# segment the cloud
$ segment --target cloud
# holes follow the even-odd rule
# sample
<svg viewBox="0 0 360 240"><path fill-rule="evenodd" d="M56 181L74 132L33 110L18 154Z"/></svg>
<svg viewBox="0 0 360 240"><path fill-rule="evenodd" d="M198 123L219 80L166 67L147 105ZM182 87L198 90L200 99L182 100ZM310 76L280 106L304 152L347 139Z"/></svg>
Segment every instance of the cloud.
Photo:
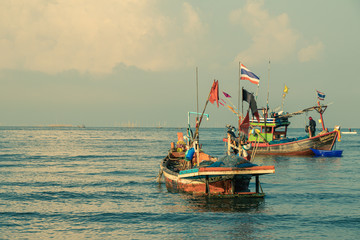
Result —
<svg viewBox="0 0 360 240"><path fill-rule="evenodd" d="M271 16L267 10L263 9L264 1L248 1L246 5L243 8L232 11L229 16L229 19L232 24L241 24L244 28L246 32L250 34L251 38L251 43L249 47L238 54L235 59L236 63L241 60L249 64L253 64L261 62L270 57L271 59L280 61L285 59L295 51L297 42L300 36L297 32L291 28L288 15L284 13L277 16Z"/></svg>
<svg viewBox="0 0 360 240"><path fill-rule="evenodd" d="M3 0L0 4L0 49L2 56L0 63L0 68L22 69L52 73L59 72L70 69L93 72L106 73L119 63L135 66L139 68L154 71L180 67L192 63L193 48L188 46L195 46L203 39L205 27L194 8L188 3L173 3L169 11L161 11L161 1L153 0L108 0L104 2L95 0L82 0L48 1L44 0L18 1Z"/></svg>
<svg viewBox="0 0 360 240"><path fill-rule="evenodd" d="M300 62L306 62L319 59L319 58L323 51L324 47L323 43L322 42L318 40L317 42L313 44L301 49L298 53L298 58Z"/></svg>

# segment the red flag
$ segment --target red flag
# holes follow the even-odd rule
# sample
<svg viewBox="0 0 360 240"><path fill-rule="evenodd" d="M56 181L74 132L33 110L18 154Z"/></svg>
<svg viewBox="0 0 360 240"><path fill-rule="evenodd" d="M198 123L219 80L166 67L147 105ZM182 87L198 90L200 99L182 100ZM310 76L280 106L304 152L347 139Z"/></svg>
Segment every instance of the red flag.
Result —
<svg viewBox="0 0 360 240"><path fill-rule="evenodd" d="M255 116L258 122L260 122L260 117L258 111L256 111L253 115Z"/></svg>
<svg viewBox="0 0 360 240"><path fill-rule="evenodd" d="M250 127L249 115L249 111L247 111L247 115L246 116L243 120L239 125L239 131L245 133L243 134L248 135L249 125Z"/></svg>
<svg viewBox="0 0 360 240"><path fill-rule="evenodd" d="M225 92L223 91L224 96L227 98L231 98L231 96Z"/></svg>
<svg viewBox="0 0 360 240"><path fill-rule="evenodd" d="M210 93L209 100L213 105L214 101L216 101L217 105L218 108L219 106L219 96L218 83L217 79L216 81L214 80Z"/></svg>

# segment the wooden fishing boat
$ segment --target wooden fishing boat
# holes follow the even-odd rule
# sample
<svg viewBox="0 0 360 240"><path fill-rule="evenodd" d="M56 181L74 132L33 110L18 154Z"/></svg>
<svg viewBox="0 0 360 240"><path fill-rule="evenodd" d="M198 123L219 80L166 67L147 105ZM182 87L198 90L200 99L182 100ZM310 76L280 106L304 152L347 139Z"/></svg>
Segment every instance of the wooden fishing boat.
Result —
<svg viewBox="0 0 360 240"><path fill-rule="evenodd" d="M217 159L210 156L200 150L198 154L194 154L194 158L190 161L186 159L186 154L183 152L176 152L174 149L169 151L168 155L164 158L160 165L161 171L164 177L167 189L172 192L184 192L196 195L205 195L213 197L251 197L260 198L266 196L260 185L259 176L276 172L274 166L258 166L240 157L234 156L226 156L226 158L232 158L236 164L229 165L228 163L224 164L223 159ZM255 177L255 189L252 191L248 188L252 177Z"/></svg>
<svg viewBox="0 0 360 240"><path fill-rule="evenodd" d="M160 171L158 181L163 174L168 191L177 191L201 195L224 197L265 197L261 188L259 178L260 175L274 173L275 171L274 166L258 166L250 162L239 156L231 155L227 155L222 158L217 159L203 152L199 143L199 130L204 114L208 119L209 115L204 113L209 100L211 103L218 102L218 82L215 79L202 113L192 112L188 112L188 121L187 136L184 138L182 133L178 133L178 139L177 143L171 143L171 148L167 155L160 164ZM191 113L196 115L196 129L195 134L191 131L190 118ZM250 191L249 188L250 181L253 176L255 177L255 191ZM198 120L198 115L201 115Z"/></svg>
<svg viewBox="0 0 360 240"><path fill-rule="evenodd" d="M322 115L327 106L318 104L318 106L311 107L291 114L270 114L270 117L260 118L260 122L254 119L250 120L250 130L248 134L248 142L251 146L250 153L256 150L256 154L267 155L315 155L311 148L321 150L332 150L337 138L340 139L340 133L338 125L335 127L333 131L329 131L324 125ZM323 129L318 135L312 136L305 136L293 138L289 138L287 135L288 126L290 125L289 118L295 115L305 113L314 110L319 111Z"/></svg>

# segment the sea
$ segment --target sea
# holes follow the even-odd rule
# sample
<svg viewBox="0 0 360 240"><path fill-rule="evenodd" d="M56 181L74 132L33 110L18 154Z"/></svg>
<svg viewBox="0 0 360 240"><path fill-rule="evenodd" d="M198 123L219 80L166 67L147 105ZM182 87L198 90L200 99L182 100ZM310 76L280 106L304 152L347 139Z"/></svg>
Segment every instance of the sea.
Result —
<svg viewBox="0 0 360 240"><path fill-rule="evenodd" d="M352 135L343 134L341 140L336 143L336 150L343 150L343 157L319 157L255 156L254 163L261 165L275 165L275 174L260 176L261 187L266 194L265 199L222 199L194 196L189 194L168 192L163 181L157 182L160 162L166 156L172 142L177 142L177 132L185 133L185 129L177 128L151 128L89 127L84 128L68 127L9 127L1 126L0 134L0 239L264 239L360 239L360 134ZM200 142L204 151L216 157L224 156L226 149L222 139L226 134L226 128L200 128ZM289 137L303 136L306 134L303 129L289 129Z"/></svg>

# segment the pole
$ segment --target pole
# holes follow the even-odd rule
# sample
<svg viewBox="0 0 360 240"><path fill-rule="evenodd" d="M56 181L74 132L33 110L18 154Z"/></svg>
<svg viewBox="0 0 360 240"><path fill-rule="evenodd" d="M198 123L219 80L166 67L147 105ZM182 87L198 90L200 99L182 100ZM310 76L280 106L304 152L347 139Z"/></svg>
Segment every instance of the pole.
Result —
<svg viewBox="0 0 360 240"><path fill-rule="evenodd" d="M322 109L320 105L320 103L318 99L317 103L319 107L319 112L322 125L323 132L325 129L325 127L323 119L323 115L322 115L324 111Z"/></svg>
<svg viewBox="0 0 360 240"><path fill-rule="evenodd" d="M268 109L269 97L269 88L270 74L270 59L269 57L268 71L268 81L267 96L267 107Z"/></svg>
<svg viewBox="0 0 360 240"><path fill-rule="evenodd" d="M196 89L197 103L197 114L199 112L199 108L198 97L198 67L196 67Z"/></svg>
<svg viewBox="0 0 360 240"><path fill-rule="evenodd" d="M240 88L241 90L240 86L241 74L241 64L239 60L239 82L238 97L238 110L239 114L237 115L240 115L240 111L239 113L240 109Z"/></svg>
<svg viewBox="0 0 360 240"><path fill-rule="evenodd" d="M266 109L264 117L265 127L265 137L267 140L267 128L266 123L267 125L267 119L269 107L268 108L269 104L269 89L270 73L270 58L269 56L268 69L268 81L267 94L267 98Z"/></svg>
<svg viewBox="0 0 360 240"><path fill-rule="evenodd" d="M242 102L242 114L244 117L243 112L243 99ZM242 100L243 98L243 90L244 88L242 86Z"/></svg>
<svg viewBox="0 0 360 240"><path fill-rule="evenodd" d="M208 97L201 115L198 123L196 126L196 131L194 136L194 140L198 139L199 133L199 128L203 118L205 110L206 110L207 104L208 104L211 93L211 89L208 96Z"/></svg>
<svg viewBox="0 0 360 240"><path fill-rule="evenodd" d="M238 130L239 134L238 135L239 138L238 141L240 145L240 129L241 119L243 116L243 111L240 118L240 94L241 86L240 88L241 74L241 63L239 60L239 81L238 96L238 127L239 125Z"/></svg>

